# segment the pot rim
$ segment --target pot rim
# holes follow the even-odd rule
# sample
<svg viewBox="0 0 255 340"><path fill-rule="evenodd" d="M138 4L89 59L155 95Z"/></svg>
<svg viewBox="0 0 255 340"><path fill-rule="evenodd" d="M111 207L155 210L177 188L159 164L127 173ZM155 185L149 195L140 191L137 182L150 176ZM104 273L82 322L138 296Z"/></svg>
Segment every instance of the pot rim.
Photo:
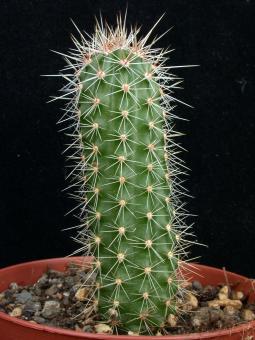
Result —
<svg viewBox="0 0 255 340"><path fill-rule="evenodd" d="M60 328L31 323L28 321L22 320L11 316L5 313L0 311L0 318L12 323L19 325L23 327L54 334L66 335L70 335L74 338L95 339L124 340L128 338L133 339L137 339L137 336L121 335L113 335L101 333L96 334L87 332L79 332L62 328ZM185 340L200 339L204 339L211 338L215 335L216 336L231 335L237 333L243 333L243 335L250 330L255 327L255 320L245 323L226 329L195 333L187 333L176 335L162 335L163 340L183 340L183 336L185 336ZM26 265L26 266L42 263L46 264L53 262L51 261L66 262L69 258L71 262L72 260L77 261L82 259L85 263L91 261L91 257L88 256L84 257L70 257L54 258L24 262L19 264L6 267L0 269L0 273L4 273L5 270L15 269ZM212 269L218 271L222 271L222 269L210 266L198 264L196 262L195 266L199 269ZM142 335L138 337L141 340L157 340L161 338L158 336ZM252 280L243 276L227 270L227 273L234 274L240 279L250 281Z"/></svg>

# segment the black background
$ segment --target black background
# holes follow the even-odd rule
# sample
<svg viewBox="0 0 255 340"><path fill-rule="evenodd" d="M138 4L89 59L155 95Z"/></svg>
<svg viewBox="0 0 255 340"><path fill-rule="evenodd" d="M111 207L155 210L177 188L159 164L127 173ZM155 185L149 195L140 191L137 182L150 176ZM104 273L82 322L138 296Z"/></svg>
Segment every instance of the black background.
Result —
<svg viewBox="0 0 255 340"><path fill-rule="evenodd" d="M56 122L60 117L61 102L45 104L50 95L55 95L62 82L56 79L40 77L41 74L55 74L64 64L63 60L48 50L52 49L64 52L71 46L70 33L76 32L69 18L72 18L80 28L92 33L94 24L94 15L101 13L110 23L114 23L115 15L119 10L124 11L128 2L128 23L143 25L142 32L146 32L164 11L166 15L156 30L157 35L174 26L173 30L165 36L157 46L177 48L172 54L169 65L200 64L199 68L181 69L177 74L185 78L185 89L177 93L177 97L193 105L194 109L178 106L176 113L190 121L177 123L178 129L187 134L181 140L182 144L190 152L182 154L191 170L186 185L195 198L188 203L190 212L199 216L189 220L195 222L194 230L200 243L208 244L208 248L195 247L191 256L201 256L199 262L220 267L255 277L254 255L255 251L254 139L254 38L255 2L251 0L180 0L100 1L56 0L52 1L34 0L0 0L1 94L1 152L0 160L1 200L0 267L28 260L64 256L73 251L76 246L70 238L72 232L62 232L62 228L75 225L76 221L72 216L63 217L72 206L72 201L61 191L65 186L65 161L62 152L66 139L59 131Z"/></svg>

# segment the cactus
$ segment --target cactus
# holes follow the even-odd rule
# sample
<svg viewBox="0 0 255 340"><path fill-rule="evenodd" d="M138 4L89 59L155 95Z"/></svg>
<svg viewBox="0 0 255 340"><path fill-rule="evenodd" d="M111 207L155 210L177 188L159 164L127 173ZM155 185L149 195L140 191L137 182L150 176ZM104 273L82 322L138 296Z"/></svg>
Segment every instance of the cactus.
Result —
<svg viewBox="0 0 255 340"><path fill-rule="evenodd" d="M74 195L79 201L78 205L80 224L76 239L81 245L80 250L86 255L94 254L93 267L91 271L91 278L96 274L96 282L92 288L91 282L84 282L84 286L89 286L91 291L88 303L93 302L102 317L116 329L139 333L151 334L151 330L156 327L163 327L167 316L180 311L175 297L185 293L182 283L183 277L180 269L187 254L187 248L191 242L184 239L189 227L185 225L186 212L180 199L183 189L181 180L178 175L184 173L186 168L178 156L178 144L172 139L180 134L174 131L172 120L176 117L173 113L174 103L179 101L172 96L174 88L178 88L181 79L169 73L169 67L165 66L168 51L152 47L158 39L148 43L152 30L143 39L138 39L139 29L132 29L128 34L125 21L118 17L116 29L97 22L95 34L88 41L80 31L80 41L73 37L75 48L65 57L67 64L61 76L68 80L63 89L64 94L55 98L67 100L65 114L60 122L70 122L72 142L67 148L73 152L69 158L72 162L72 168L69 175L74 181L71 185L74 189Z"/></svg>

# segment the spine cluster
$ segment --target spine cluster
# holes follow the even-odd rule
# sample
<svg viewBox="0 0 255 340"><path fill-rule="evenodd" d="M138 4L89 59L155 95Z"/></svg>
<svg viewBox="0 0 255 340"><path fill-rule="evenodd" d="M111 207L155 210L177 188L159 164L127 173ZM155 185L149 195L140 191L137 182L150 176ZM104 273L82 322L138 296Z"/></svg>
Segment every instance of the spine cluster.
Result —
<svg viewBox="0 0 255 340"><path fill-rule="evenodd" d="M70 157L73 166L69 176L73 179L74 196L79 200L78 206L80 223L76 239L81 245L80 250L86 255L95 255L91 277L96 273L96 281L91 296L101 315L118 329L123 329L139 333L150 333L152 327L163 327L167 316L178 311L176 296L183 293L181 269L190 241L184 240L189 228L185 223L186 212L180 199L184 190L179 176L187 170L180 158L178 144L172 139L180 134L173 130L172 120L175 116L172 111L177 100L172 96L173 89L178 87L180 80L171 73L165 63L167 51L153 48L153 43L147 43L150 34L141 40L137 39L138 30L132 30L128 35L124 23L119 19L116 30L101 24L97 25L95 35L88 41L81 34L81 41L74 40L76 48L66 58L68 64L62 76L67 80L67 85L63 88L64 94L58 98L67 100L63 120L71 123L73 142L67 148L73 152ZM83 285L92 285L86 281Z"/></svg>

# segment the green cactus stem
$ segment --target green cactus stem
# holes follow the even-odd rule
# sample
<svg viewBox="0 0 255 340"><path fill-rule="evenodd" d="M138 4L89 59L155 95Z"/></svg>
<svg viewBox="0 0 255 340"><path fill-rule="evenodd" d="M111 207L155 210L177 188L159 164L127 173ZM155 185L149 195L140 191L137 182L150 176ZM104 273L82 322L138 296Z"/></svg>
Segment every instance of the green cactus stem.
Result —
<svg viewBox="0 0 255 340"><path fill-rule="evenodd" d="M185 167L178 156L178 145L172 139L180 134L174 131L172 121L175 116L172 112L176 99L172 97L172 90L177 87L180 80L170 73L165 64L168 52L153 47L153 43L147 43L151 32L143 39L137 39L138 29L127 33L124 22L119 17L116 29L97 23L95 35L88 42L81 33L81 43L74 38L76 50L72 50L66 58L68 63L63 76L69 83L63 88L64 94L58 98L67 100L66 112L62 120L72 122L74 142L67 147L73 151L71 158L73 167L70 173L74 179L75 195L79 200L80 217L80 228L77 239L84 254L94 254L94 262L91 276L96 273L95 286L88 302L92 299L102 318L116 328L137 333L150 334L153 327L163 327L167 316L178 311L175 295L184 293L180 271L190 241L185 241L184 237L188 229L184 221L186 213L180 200L182 188L181 181L177 176L185 171ZM92 285L85 281L84 285Z"/></svg>

